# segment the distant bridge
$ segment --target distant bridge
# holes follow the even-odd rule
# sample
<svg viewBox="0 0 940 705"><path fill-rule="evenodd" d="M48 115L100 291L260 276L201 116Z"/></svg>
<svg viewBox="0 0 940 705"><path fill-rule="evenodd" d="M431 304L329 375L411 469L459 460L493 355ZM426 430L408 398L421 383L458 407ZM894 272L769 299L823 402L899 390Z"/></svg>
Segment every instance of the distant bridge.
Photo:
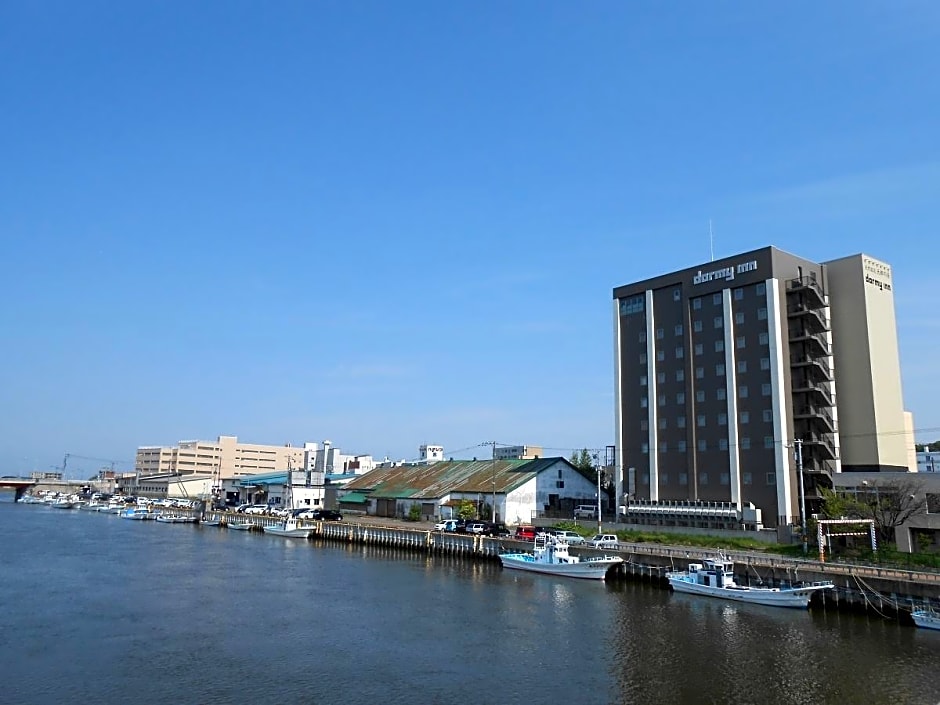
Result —
<svg viewBox="0 0 940 705"><path fill-rule="evenodd" d="M24 478L10 477L0 478L0 489L13 489L15 496L15 501L18 501L27 489L33 487L38 484L38 480Z"/></svg>

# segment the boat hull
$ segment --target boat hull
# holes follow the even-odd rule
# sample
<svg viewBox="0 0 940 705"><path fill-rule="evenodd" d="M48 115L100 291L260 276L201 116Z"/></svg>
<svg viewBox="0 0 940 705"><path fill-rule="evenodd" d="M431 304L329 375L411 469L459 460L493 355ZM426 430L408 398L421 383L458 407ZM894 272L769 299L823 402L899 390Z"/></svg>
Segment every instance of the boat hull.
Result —
<svg viewBox="0 0 940 705"><path fill-rule="evenodd" d="M912 617L917 627L920 628L935 630L940 630L940 614L924 610L917 610L912 613Z"/></svg>
<svg viewBox="0 0 940 705"><path fill-rule="evenodd" d="M765 588L740 586L732 587L719 587L704 585L692 582L681 577L667 576L672 589L677 592L693 594L746 603L801 609L808 608L813 593L833 587L829 584L808 586L797 588Z"/></svg>
<svg viewBox="0 0 940 705"><path fill-rule="evenodd" d="M312 529L306 528L286 528L278 526L263 527L264 532L269 534L291 538L297 538L308 539L312 532Z"/></svg>
<svg viewBox="0 0 940 705"><path fill-rule="evenodd" d="M536 561L530 554L504 554L499 556L504 568L551 575L584 579L605 580L608 570L613 566L624 562L619 557L589 560L584 560L572 563L548 563Z"/></svg>

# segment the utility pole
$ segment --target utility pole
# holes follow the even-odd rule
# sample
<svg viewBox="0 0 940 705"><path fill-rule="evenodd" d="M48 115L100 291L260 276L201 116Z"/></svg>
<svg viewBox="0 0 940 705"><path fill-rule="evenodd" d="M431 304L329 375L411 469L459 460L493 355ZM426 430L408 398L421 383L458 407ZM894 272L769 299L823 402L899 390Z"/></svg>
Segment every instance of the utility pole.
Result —
<svg viewBox="0 0 940 705"><path fill-rule="evenodd" d="M491 522L495 524L497 515L496 508L496 463L495 454L496 442L492 441L488 443L492 448L492 481L493 489L491 515Z"/></svg>
<svg viewBox="0 0 940 705"><path fill-rule="evenodd" d="M597 478L597 512L598 528L597 533L602 535L602 512L600 470L598 459L598 452L593 453L594 467Z"/></svg>
<svg viewBox="0 0 940 705"><path fill-rule="evenodd" d="M801 534L803 553L805 556L808 550L807 541L807 521L805 501L805 495L803 471L802 439L794 439L796 465L798 475L800 499Z"/></svg>

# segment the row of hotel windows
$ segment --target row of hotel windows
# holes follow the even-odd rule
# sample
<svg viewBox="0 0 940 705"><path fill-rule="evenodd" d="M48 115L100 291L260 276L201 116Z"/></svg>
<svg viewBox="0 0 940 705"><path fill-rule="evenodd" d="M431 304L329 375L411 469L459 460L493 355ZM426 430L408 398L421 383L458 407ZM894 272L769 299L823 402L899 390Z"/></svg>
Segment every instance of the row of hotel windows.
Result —
<svg viewBox="0 0 940 705"><path fill-rule="evenodd" d="M741 410L737 416L739 425L749 424L750 420L750 412L746 410ZM764 423L768 423L772 422L772 409L764 409L762 412L762 419ZM659 430L667 430L668 426L668 419L664 417L660 417L657 422ZM676 428L686 428L686 416L678 416L676 419ZM719 426L727 425L727 413L718 413L717 420ZM706 416L701 414L697 416L697 425L700 427L706 427ZM644 418L640 420L640 429L646 431L649 427L649 423L648 419Z"/></svg>
<svg viewBox="0 0 940 705"><path fill-rule="evenodd" d="M645 295L640 294L620 300L620 311L621 315L626 315L643 312L645 307ZM732 289L734 300L744 300L745 287L740 287ZM691 299L693 309L698 310L702 309L704 296ZM767 293L765 283L759 283L755 285L756 295L763 296ZM712 295L712 303L717 306L722 304L723 296L722 292L717 292ZM675 288L673 291L673 301L681 301L681 289Z"/></svg>
<svg viewBox="0 0 940 705"><path fill-rule="evenodd" d="M737 337L735 342L736 348L741 349L746 348L746 337L742 335ZM769 335L765 332L759 333L759 345L766 346L769 344ZM714 347L716 352L720 352L724 351L724 339L714 341ZM704 347L702 343L697 343L694 347L695 355L704 355ZM675 355L677 359L684 357L684 346L677 346L675 349ZM657 352L657 360L661 361L665 359L665 353L661 348ZM639 334L639 342L646 343L646 335L644 331ZM640 358L641 365L648 360L646 353L641 353Z"/></svg>
<svg viewBox="0 0 940 705"><path fill-rule="evenodd" d="M752 485L754 480L751 472L742 472L741 477L742 485ZM698 482L699 486L709 485L709 476L707 472L699 472L698 477ZM765 481L768 486L776 485L776 474L768 471L765 475ZM719 483L722 485L730 485L730 473L719 473ZM681 486L688 485L688 473L678 473L678 484ZM659 473L660 486L669 484L669 477L668 473ZM644 485L649 485L649 476L645 473L640 475L640 483Z"/></svg>
<svg viewBox="0 0 940 705"><path fill-rule="evenodd" d="M737 397L742 398L749 398L749 389L747 385L739 385L737 388ZM772 394L772 385L764 382L761 386L761 396L769 396ZM676 404L681 405L685 404L685 392L680 392L676 394ZM661 407L666 406L667 402L667 398L665 394L660 394L657 399L657 404ZM703 389L696 392L696 402L705 402L705 394ZM726 399L726 389L716 389L717 399L722 400ZM644 396L640 398L640 408L648 408L649 404L648 397Z"/></svg>
<svg viewBox="0 0 940 705"><path fill-rule="evenodd" d="M736 364L737 373L746 373L748 370L747 360L739 360ZM715 376L725 376L725 363L718 363L715 367ZM765 371L770 369L770 362L769 358L760 358L760 369ZM675 380L678 382L684 382L684 370L675 370ZM697 379L704 379L705 373L704 367L697 367L695 373ZM657 375L657 384L663 384L666 382L666 372L659 372ZM640 386L648 386L648 379L647 375L640 375ZM721 396L718 398L725 398Z"/></svg>
<svg viewBox="0 0 940 705"><path fill-rule="evenodd" d="M740 437L738 447L742 450L751 450L752 446L750 437ZM763 449L773 449L775 445L774 436L765 436L763 440ZM729 447L728 439L723 438L718 441L717 448L712 447L711 450L727 451ZM709 450L709 445L706 439L698 439L697 444L697 450L704 452ZM683 453L687 452L687 445L685 440L678 440L675 451L679 453ZM657 447L657 451L661 454L669 452L669 447L668 443L664 441L660 441ZM649 444L645 442L641 444L641 451L644 455L649 453Z"/></svg>
<svg viewBox="0 0 940 705"><path fill-rule="evenodd" d="M717 316L713 318L713 327L721 330L724 326L724 316ZM697 319L693 321L693 332L702 332L704 325L702 320ZM745 316L744 312L737 312L735 315L735 323L742 326L745 322ZM683 336L684 329L683 324L677 324L674 328L674 336L679 337ZM767 308L759 308L757 314L758 320L767 320ZM656 340L663 340L665 336L664 328L656 328ZM646 342L646 332L642 330L639 334L639 342Z"/></svg>

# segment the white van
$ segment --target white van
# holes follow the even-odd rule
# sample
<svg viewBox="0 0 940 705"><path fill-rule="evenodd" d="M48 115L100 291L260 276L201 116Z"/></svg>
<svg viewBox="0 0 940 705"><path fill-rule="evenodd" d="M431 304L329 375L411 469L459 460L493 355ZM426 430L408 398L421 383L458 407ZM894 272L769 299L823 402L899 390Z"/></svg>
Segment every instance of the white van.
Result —
<svg viewBox="0 0 940 705"><path fill-rule="evenodd" d="M443 520L435 525L434 530L438 531L455 532L457 527L457 520L453 519L446 519L448 520Z"/></svg>
<svg viewBox="0 0 940 705"><path fill-rule="evenodd" d="M596 518L596 505L579 505L575 507L574 516L577 519Z"/></svg>

